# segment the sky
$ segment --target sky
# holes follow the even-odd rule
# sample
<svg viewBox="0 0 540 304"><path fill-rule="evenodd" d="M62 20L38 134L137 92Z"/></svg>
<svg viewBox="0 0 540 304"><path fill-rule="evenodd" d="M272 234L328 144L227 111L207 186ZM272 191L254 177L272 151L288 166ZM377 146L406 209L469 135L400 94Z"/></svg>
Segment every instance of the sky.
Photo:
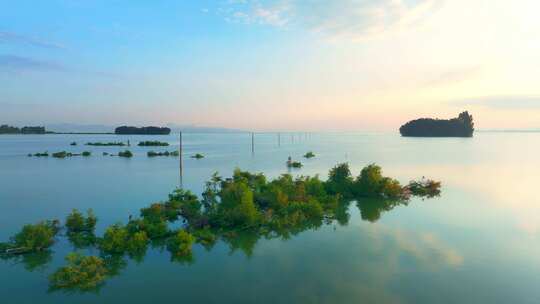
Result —
<svg viewBox="0 0 540 304"><path fill-rule="evenodd" d="M421 117L451 118L465 109L472 113L478 129L540 129L540 4L534 0L218 0L177 1L119 0L0 0L0 123L45 125L53 123L159 125L170 123L235 128L258 131L286 130L333 131L395 131L406 121Z"/></svg>

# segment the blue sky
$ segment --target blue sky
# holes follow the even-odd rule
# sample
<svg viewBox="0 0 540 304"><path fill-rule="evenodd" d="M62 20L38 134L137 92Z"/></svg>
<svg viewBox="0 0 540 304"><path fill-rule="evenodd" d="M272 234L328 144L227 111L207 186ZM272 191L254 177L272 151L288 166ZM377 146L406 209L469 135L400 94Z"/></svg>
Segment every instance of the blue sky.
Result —
<svg viewBox="0 0 540 304"><path fill-rule="evenodd" d="M536 56L539 44L530 41L539 37L539 23L528 11L539 6L532 1L495 1L487 7L483 1L401 0L354 0L332 1L312 0L134 1L64 0L41 1L0 1L0 121L15 124L46 123L160 124L171 123L229 127L259 130L365 130L392 130L415 115L450 117L466 107L482 120L480 126L493 127L511 110L522 116L519 121L506 122L503 127L527 128L540 126L540 100L533 69L540 64Z"/></svg>

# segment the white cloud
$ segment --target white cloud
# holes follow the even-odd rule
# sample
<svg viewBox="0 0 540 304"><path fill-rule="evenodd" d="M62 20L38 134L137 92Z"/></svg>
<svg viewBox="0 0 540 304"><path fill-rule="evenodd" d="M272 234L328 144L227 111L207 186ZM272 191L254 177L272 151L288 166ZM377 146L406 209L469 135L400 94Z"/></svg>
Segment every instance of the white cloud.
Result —
<svg viewBox="0 0 540 304"><path fill-rule="evenodd" d="M308 1L292 0L272 0L268 1L252 0L228 2L228 7L223 9L229 21L251 24L260 24L281 27L286 26L303 28L330 38L341 38L354 40L369 38L414 25L440 6L443 0L417 0L413 1L399 0L343 0L337 1L315 0Z"/></svg>

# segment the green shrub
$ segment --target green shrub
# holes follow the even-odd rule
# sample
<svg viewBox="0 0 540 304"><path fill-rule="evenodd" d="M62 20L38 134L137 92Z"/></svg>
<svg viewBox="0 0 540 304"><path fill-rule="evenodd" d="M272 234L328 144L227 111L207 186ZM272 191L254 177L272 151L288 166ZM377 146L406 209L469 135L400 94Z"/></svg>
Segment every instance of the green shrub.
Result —
<svg viewBox="0 0 540 304"><path fill-rule="evenodd" d="M84 256L78 253L69 253L66 258L68 265L60 268L49 277L49 283L52 290L59 289L69 289L90 290L97 288L107 277L108 271L104 260L95 256Z"/></svg>
<svg viewBox="0 0 540 304"><path fill-rule="evenodd" d="M87 217L85 218L82 213L80 213L77 209L73 209L71 213L67 216L66 221L66 225L68 232L72 233L83 232L90 232L94 230L97 222L97 218L90 208L87 212Z"/></svg>
<svg viewBox="0 0 540 304"><path fill-rule="evenodd" d="M309 158L307 159L315 157L315 154L311 151L307 152L304 156L304 158Z"/></svg>
<svg viewBox="0 0 540 304"><path fill-rule="evenodd" d="M195 153L197 154L191 156L191 158L200 159L204 158L204 155L199 153Z"/></svg>
<svg viewBox="0 0 540 304"><path fill-rule="evenodd" d="M118 153L119 158L120 157L124 157L129 158L133 157L133 153L131 151L127 150L124 150L126 151L122 151Z"/></svg>
<svg viewBox="0 0 540 304"><path fill-rule="evenodd" d="M356 196L363 197L377 197L395 199L400 198L403 194L403 189L398 181L387 177L382 176L382 172L381 167L374 164L370 164L362 169L361 173L357 178L354 184L353 191Z"/></svg>
<svg viewBox="0 0 540 304"><path fill-rule="evenodd" d="M57 233L58 229L55 222L47 221L46 222L42 222L32 225L30 224L23 226L22 230L13 237L12 236L12 241L13 247L18 248L22 248L26 251L40 251L48 248L54 244L54 237Z"/></svg>
<svg viewBox="0 0 540 304"><path fill-rule="evenodd" d="M326 187L327 191L331 194L338 194L343 197L348 198L352 196L351 190L353 179L349 167L348 163L341 163L332 168L329 172L328 179L326 183Z"/></svg>
<svg viewBox="0 0 540 304"><path fill-rule="evenodd" d="M169 251L174 255L179 256L191 255L192 245L196 239L189 233L182 229L180 229L170 240L168 246Z"/></svg>
<svg viewBox="0 0 540 304"><path fill-rule="evenodd" d="M81 155L85 157L87 157L91 156L91 152L89 151L83 151Z"/></svg>

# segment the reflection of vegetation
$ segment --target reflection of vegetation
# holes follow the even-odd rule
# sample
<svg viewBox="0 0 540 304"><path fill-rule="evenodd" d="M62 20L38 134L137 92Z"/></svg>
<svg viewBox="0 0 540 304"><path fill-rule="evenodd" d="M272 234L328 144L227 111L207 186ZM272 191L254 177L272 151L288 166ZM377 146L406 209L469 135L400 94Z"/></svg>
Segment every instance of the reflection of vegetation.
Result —
<svg viewBox="0 0 540 304"><path fill-rule="evenodd" d="M178 189L171 193L165 202L158 202L140 210L140 218L131 218L127 224L115 224L108 227L102 237L94 237L93 232L97 220L91 211L86 217L75 209L67 218L66 223L69 239L76 249L97 245L101 257L85 257L78 255L70 255L67 266L60 269L51 277L51 288L84 291L100 287L105 277L117 275L127 265L126 256L138 262L142 261L149 245L171 252L171 260L183 264L194 263L192 244L198 243L210 250L219 239L229 245L232 253L239 249L250 257L260 237L286 239L308 229L315 229L335 221L345 226L350 218L347 210L351 200L356 200L363 220L374 221L379 219L382 212L390 210L399 205L406 205L411 195L430 197L439 191L440 183L429 180L422 180L403 187L396 180L383 176L381 168L373 164L364 167L357 179L353 177L347 164L339 164L329 171L328 180L324 181L317 176L301 176L296 178L288 173L269 181L264 174L256 174L236 169L231 178L222 178L216 172L206 184L201 199L188 190ZM21 245L35 252L51 246L58 225L47 222L36 225L25 226L12 242L0 245L5 250ZM168 224L182 221L181 228L171 229Z"/></svg>
<svg viewBox="0 0 540 304"><path fill-rule="evenodd" d="M200 159L204 158L204 155L199 153L195 153L197 154L191 156L191 158Z"/></svg>
<svg viewBox="0 0 540 304"><path fill-rule="evenodd" d="M138 143L138 146L169 146L169 143L165 142L155 141L143 141Z"/></svg>
<svg viewBox="0 0 540 304"><path fill-rule="evenodd" d="M27 271L33 272L34 271L41 271L45 269L48 264L52 261L52 254L51 250L43 250L41 251L28 253L26 254L11 255L5 254L0 254L0 259L5 260L10 260L16 263L21 263Z"/></svg>
<svg viewBox="0 0 540 304"><path fill-rule="evenodd" d="M315 157L315 154L311 151L307 152L305 155L304 153L304 158L309 158L307 159Z"/></svg>
<svg viewBox="0 0 540 304"><path fill-rule="evenodd" d="M105 142L107 143L101 142L89 142L85 144L91 146L125 146L126 144L122 142Z"/></svg>
<svg viewBox="0 0 540 304"><path fill-rule="evenodd" d="M150 151L148 152L147 153L148 157L166 156L179 156L179 152L178 151L174 151L168 152L169 151L161 152Z"/></svg>
<svg viewBox="0 0 540 304"><path fill-rule="evenodd" d="M127 150L124 150L126 151L122 151L118 153L119 158L120 157L124 157L129 158L133 157L133 153L131 151Z"/></svg>
<svg viewBox="0 0 540 304"><path fill-rule="evenodd" d="M382 212L389 211L396 207L400 205L406 205L409 203L405 200L386 199L378 198L365 198L357 200L357 206L361 213L361 218L371 222L375 222L380 219Z"/></svg>
<svg viewBox="0 0 540 304"><path fill-rule="evenodd" d="M167 247L173 256L186 256L191 255L192 245L194 243L195 239L191 234L182 229L180 229L174 236L170 238L169 243Z"/></svg>
<svg viewBox="0 0 540 304"><path fill-rule="evenodd" d="M49 278L51 290L64 289L93 290L99 287L104 281L108 273L105 262L102 258L94 256L83 256L77 253L69 253L66 258L68 265L60 268L54 273Z"/></svg>

